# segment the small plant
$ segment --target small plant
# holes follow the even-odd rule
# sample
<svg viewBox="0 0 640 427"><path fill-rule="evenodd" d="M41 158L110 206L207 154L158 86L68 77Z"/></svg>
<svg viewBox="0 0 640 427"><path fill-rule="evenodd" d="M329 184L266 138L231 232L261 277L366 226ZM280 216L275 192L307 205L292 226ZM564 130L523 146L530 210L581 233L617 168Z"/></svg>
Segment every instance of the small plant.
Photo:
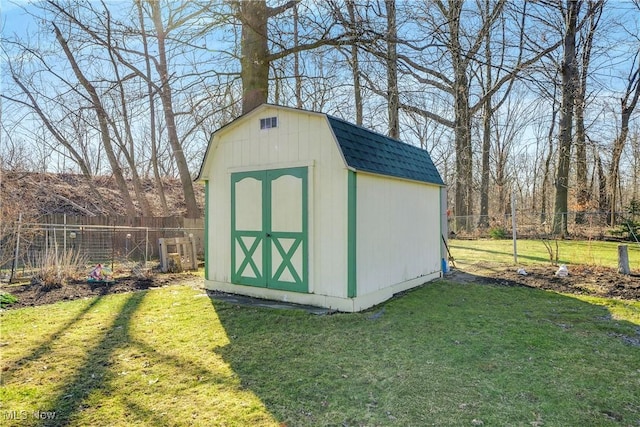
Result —
<svg viewBox="0 0 640 427"><path fill-rule="evenodd" d="M5 308L5 307L14 303L18 301L17 297L9 293L2 292L1 294L0 292L0 308Z"/></svg>
<svg viewBox="0 0 640 427"><path fill-rule="evenodd" d="M53 250L41 254L36 255L32 263L32 267L35 271L31 281L32 284L41 286L46 290L51 289L60 288L70 279L78 278L87 263L86 256L72 250L60 252Z"/></svg>
<svg viewBox="0 0 640 427"><path fill-rule="evenodd" d="M502 227L494 227L489 230L489 236L493 239L499 240L502 239L507 239L509 235L508 234L507 230Z"/></svg>
<svg viewBox="0 0 640 427"><path fill-rule="evenodd" d="M547 250L551 264L555 266L558 265L559 255L558 239L554 237L553 241L546 237L542 237L541 240L543 244ZM554 250L553 243L555 243L555 248Z"/></svg>

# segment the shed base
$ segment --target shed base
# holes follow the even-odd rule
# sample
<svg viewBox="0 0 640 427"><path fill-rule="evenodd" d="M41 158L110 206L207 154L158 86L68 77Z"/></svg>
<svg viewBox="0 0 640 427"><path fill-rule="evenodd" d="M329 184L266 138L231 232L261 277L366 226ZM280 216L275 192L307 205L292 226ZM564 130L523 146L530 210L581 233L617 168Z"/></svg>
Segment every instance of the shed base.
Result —
<svg viewBox="0 0 640 427"><path fill-rule="evenodd" d="M393 285L375 292L352 298L300 293L256 287L235 284L211 280L205 280L205 289L278 301L322 307L343 312L359 312L390 299L395 294L405 291L441 277L442 273L438 271L430 274Z"/></svg>

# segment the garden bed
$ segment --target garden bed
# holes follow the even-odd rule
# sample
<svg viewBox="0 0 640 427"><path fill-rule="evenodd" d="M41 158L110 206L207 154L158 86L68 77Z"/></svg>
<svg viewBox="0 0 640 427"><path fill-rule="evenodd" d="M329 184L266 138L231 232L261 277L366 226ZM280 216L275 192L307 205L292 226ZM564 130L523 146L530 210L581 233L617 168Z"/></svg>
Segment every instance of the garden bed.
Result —
<svg viewBox="0 0 640 427"><path fill-rule="evenodd" d="M460 269L453 269L448 278L453 281L487 283L508 286L524 286L565 293L631 300L640 300L640 275L621 275L614 269L600 266L568 265L569 273L565 278L554 275L559 268L549 265L524 266L525 275L519 274L517 268L487 263L475 263L460 266Z"/></svg>
<svg viewBox="0 0 640 427"><path fill-rule="evenodd" d="M85 280L79 280L71 281L60 287L48 289L38 284L9 285L4 284L0 287L0 291L7 292L16 297L18 301L5 308L18 308L56 303L56 302L120 293L157 288L176 283L178 281L184 282L186 279L201 280L198 276L191 274L159 274L154 276L141 278L133 277L120 277L111 282L89 282Z"/></svg>

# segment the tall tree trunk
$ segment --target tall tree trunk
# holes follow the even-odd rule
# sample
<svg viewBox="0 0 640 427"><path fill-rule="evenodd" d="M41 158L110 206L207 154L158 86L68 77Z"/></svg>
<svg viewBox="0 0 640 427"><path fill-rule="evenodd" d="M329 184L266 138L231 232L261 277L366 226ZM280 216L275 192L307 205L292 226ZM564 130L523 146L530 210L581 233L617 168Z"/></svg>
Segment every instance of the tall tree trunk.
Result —
<svg viewBox="0 0 640 427"><path fill-rule="evenodd" d="M142 0L136 0L137 7L143 46L145 65L145 70L147 78L147 94L149 105L149 126L151 149L151 160L156 190L160 199L161 207L163 216L169 216L169 211L163 184L159 169L157 151L156 124L156 116L154 94L154 90L152 82L152 73L149 53L148 48L147 34L144 24L144 16L142 8Z"/></svg>
<svg viewBox="0 0 640 427"><path fill-rule="evenodd" d="M131 178L134 190L143 216L152 216L152 211L150 205L142 188L135 159L135 153L134 140L131 129L129 117L128 104L125 94L125 90L115 57L111 48L108 52L113 67L119 94L120 104L125 136L126 137L122 138L114 121L110 121L117 141L120 141L120 147L131 172ZM111 24L110 16L108 16L107 23L107 38L110 46L115 46L111 39Z"/></svg>
<svg viewBox="0 0 640 427"><path fill-rule="evenodd" d="M456 91L454 100L455 124L456 168L455 203L456 215L458 218L458 229L470 229L472 221L470 217L473 213L472 145L471 146L470 123L469 97L467 77L465 71L453 68L456 75Z"/></svg>
<svg viewBox="0 0 640 427"><path fill-rule="evenodd" d="M453 83L454 111L454 126L456 158L456 179L454 204L457 230L469 230L471 226L471 216L473 212L472 148L471 143L471 115L469 101L469 85L467 73L468 59L462 49L460 38L460 20L463 6L462 2L450 0L447 8L441 2L437 5L448 19L449 35L448 50L451 56L454 79Z"/></svg>
<svg viewBox="0 0 640 427"><path fill-rule="evenodd" d="M640 135L636 129L630 138L630 143L632 155L632 184L633 188L632 193L632 201L640 202L638 191L640 190L639 186L640 184Z"/></svg>
<svg viewBox="0 0 640 427"><path fill-rule="evenodd" d="M608 177L611 213L610 220L612 226L616 224L615 212L618 208L617 204L621 202L617 197L616 190L617 192L619 181L619 171L620 161L628 134L629 128L630 111L623 105L622 108L622 116L620 132L614 142L613 146L612 157Z"/></svg>
<svg viewBox="0 0 640 427"><path fill-rule="evenodd" d="M353 79L354 100L356 119L356 125L363 125L363 106L361 85L360 78L360 73L358 53L359 49L357 43L351 43L351 57L350 62ZM349 21L352 28L351 32L355 34L357 25L354 0L346 0L346 4L349 17Z"/></svg>
<svg viewBox="0 0 640 427"><path fill-rule="evenodd" d="M303 108L302 95L302 77L300 72L299 61L300 52L296 50L294 53L294 68L295 88L295 92L296 104L297 108L301 109ZM299 31L298 26L299 22L297 3L293 8L294 37L294 45L296 48L299 44Z"/></svg>
<svg viewBox="0 0 640 427"><path fill-rule="evenodd" d="M615 225L615 212L617 208L616 190L618 186L620 160L622 155L629 131L629 122L632 114L640 98L640 48L636 53L632 63L636 68L630 70L625 94L621 101L621 115L620 132L613 144L612 157L608 178L610 190L611 225Z"/></svg>
<svg viewBox="0 0 640 427"><path fill-rule="evenodd" d="M240 2L240 19L242 23L241 56L241 77L243 88L242 113L245 114L267 101L269 68L269 58L267 24L269 16L266 0L246 0Z"/></svg>
<svg viewBox="0 0 640 427"><path fill-rule="evenodd" d="M576 130L575 134L576 158L576 176L577 198L577 205L575 222L582 225L585 221L584 211L587 209L590 199L590 193L588 187L587 176L586 133L584 123L584 101L583 94L578 93L575 106L575 120Z"/></svg>
<svg viewBox="0 0 640 427"><path fill-rule="evenodd" d="M173 109L171 86L170 86L165 43L165 30L163 26L160 3L155 1L150 1L149 3L156 32L158 47L158 53L159 59L156 65L160 78L160 98L162 102L167 129L168 137L180 178L184 194L186 207L186 216L192 218L196 218L200 216L200 210L197 205L192 180L181 143L178 137Z"/></svg>
<svg viewBox="0 0 640 427"><path fill-rule="evenodd" d="M104 108L95 88L84 75L80 69L67 43L59 29L54 23L52 23L56 38L63 50L74 72L80 83L89 95L92 107L96 113L100 130L100 136L102 144L108 159L118 188L121 194L127 215L132 216L136 216L136 210L132 200L118 160L114 152L109 132L109 128L107 114Z"/></svg>
<svg viewBox="0 0 640 427"><path fill-rule="evenodd" d="M490 159L491 137L492 96L486 96L486 92L490 90L493 85L492 76L491 32L487 31L485 35L485 88L485 96L482 121L483 125L482 144L481 176L480 195L480 216L478 224L479 228L485 228L489 226L489 196L490 174ZM489 7L487 3L485 6L487 13L489 13Z"/></svg>
<svg viewBox="0 0 640 427"><path fill-rule="evenodd" d="M576 92L575 107L575 120L576 130L575 134L576 156L576 174L577 202L576 223L581 224L585 222L584 212L588 207L590 200L590 194L587 178L587 164L586 133L584 121L584 115L586 106L587 88L587 80L589 69L593 40L603 8L603 2L590 0L588 3L589 12L589 25L583 33L579 86Z"/></svg>
<svg viewBox="0 0 640 427"><path fill-rule="evenodd" d="M602 163L600 155L595 151L595 157L598 174L598 195L599 209L601 212L605 212L609 210L609 206L608 195L607 193L608 189L607 179Z"/></svg>
<svg viewBox="0 0 640 427"><path fill-rule="evenodd" d="M547 219L547 208L549 203L548 198L549 197L548 192L551 170L551 164L554 148L554 137L556 121L558 111L556 99L557 97L557 90L556 79L554 78L552 114L551 117L549 130L547 134L547 151L544 165L541 198L541 215L540 219L541 223L546 223Z"/></svg>
<svg viewBox="0 0 640 427"><path fill-rule="evenodd" d="M388 135L392 138L399 139L400 135L399 126L399 95L397 71L397 64L398 60L397 53L397 38L396 7L395 0L385 0L386 13L387 19L387 36L386 40L387 44L386 67L387 71L387 100L388 110L389 130Z"/></svg>
<svg viewBox="0 0 640 427"><path fill-rule="evenodd" d="M577 17L579 10L579 0L566 0L566 28L563 40L564 49L561 73L562 79L562 101L560 111L558 164L556 173L554 218L553 225L553 233L565 237L568 233L567 223L569 184L569 175L573 134L573 118L575 94L577 83L576 44L576 37Z"/></svg>

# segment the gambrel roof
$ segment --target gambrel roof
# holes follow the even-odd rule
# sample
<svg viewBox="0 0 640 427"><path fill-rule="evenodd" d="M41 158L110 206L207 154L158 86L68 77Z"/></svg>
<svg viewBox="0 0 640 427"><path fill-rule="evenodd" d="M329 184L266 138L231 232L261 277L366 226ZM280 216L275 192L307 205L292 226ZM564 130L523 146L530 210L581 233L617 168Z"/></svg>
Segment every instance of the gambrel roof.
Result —
<svg viewBox="0 0 640 427"><path fill-rule="evenodd" d="M326 117L328 123L336 139L337 145L341 152L347 166L359 171L428 183L443 186L444 183L433 162L427 150L400 141L332 116L322 113L269 104L263 104L252 111L236 119L214 132L215 134L242 120L246 120L248 116L253 116L260 113L264 108L273 108ZM202 179L211 146L212 136L196 180Z"/></svg>
<svg viewBox="0 0 640 427"><path fill-rule="evenodd" d="M427 151L421 148L407 144L332 116L327 116L330 125L341 149L345 160L349 166L356 170L418 181L440 185L445 185Z"/></svg>

